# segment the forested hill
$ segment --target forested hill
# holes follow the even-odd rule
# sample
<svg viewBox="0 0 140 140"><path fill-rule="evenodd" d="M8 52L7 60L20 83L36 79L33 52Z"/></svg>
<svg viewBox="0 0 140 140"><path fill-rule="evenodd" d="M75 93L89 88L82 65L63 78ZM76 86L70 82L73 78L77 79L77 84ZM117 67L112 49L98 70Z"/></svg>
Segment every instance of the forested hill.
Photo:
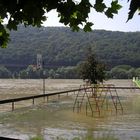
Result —
<svg viewBox="0 0 140 140"><path fill-rule="evenodd" d="M11 66L19 66L24 67L28 65L36 63L36 55L40 52L43 56L44 61L46 67L69 66L74 66L84 59L88 46L92 47L98 57L104 61L110 68L117 65L124 64L130 65L134 67L140 67L140 32L116 32L100 30L95 30L90 33L86 33L82 31L78 32L72 32L69 28L61 27L45 27L37 28L29 27L25 28L22 26L20 26L17 32L11 31L11 40L8 46L8 48L4 49L0 48L0 65Z"/></svg>

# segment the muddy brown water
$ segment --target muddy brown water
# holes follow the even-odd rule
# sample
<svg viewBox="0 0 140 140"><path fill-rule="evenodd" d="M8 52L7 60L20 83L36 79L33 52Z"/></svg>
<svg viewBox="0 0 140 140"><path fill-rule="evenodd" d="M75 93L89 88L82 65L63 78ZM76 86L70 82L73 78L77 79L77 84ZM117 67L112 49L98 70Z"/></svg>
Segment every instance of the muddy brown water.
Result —
<svg viewBox="0 0 140 140"><path fill-rule="evenodd" d="M35 105L32 105L32 101L28 100L30 101L16 103L15 111L11 112L11 105L0 105L0 136L4 136L26 140L28 140L36 136L41 136L45 140L107 140L140 140L140 90L134 90L136 91L128 90L117 90L118 94L122 97L121 101L124 108L124 113L122 116L121 114L115 115L115 113L108 112L104 114L100 117L91 117L91 115L86 116L84 108L80 113L73 112L72 109L74 101L75 95L64 96L60 96L60 99L58 100L57 96L49 100L49 102L44 102L43 98L35 100ZM12 80L0 79L0 99L6 99L31 95L36 95L42 93L42 80ZM46 92L50 93L51 92L72 89L79 87L79 85L83 84L82 80L56 80L46 79ZM117 86L132 86L131 80L110 80L105 83L115 84Z"/></svg>

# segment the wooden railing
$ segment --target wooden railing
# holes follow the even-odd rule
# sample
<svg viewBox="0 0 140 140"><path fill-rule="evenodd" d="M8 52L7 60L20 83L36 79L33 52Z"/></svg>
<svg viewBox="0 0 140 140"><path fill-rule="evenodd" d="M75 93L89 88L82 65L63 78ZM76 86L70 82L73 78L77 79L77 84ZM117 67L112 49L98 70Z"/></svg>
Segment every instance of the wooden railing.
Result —
<svg viewBox="0 0 140 140"><path fill-rule="evenodd" d="M14 111L15 106L14 108L15 104L14 106L15 102L18 102L28 100L32 100L34 105L34 101L35 99L45 97L43 98L47 97L47 101L48 100L50 96L58 95L59 96L62 94L67 94L71 92L75 92L79 90L80 89L73 89L71 90L63 91L51 93L36 95L23 97L8 99L0 100L0 105L3 104L13 103L12 104L12 111Z"/></svg>
<svg viewBox="0 0 140 140"><path fill-rule="evenodd" d="M79 91L80 90L84 90L85 88L79 88L81 89L77 88L79 89L74 89L65 91L61 91L52 93L43 94L30 96L16 98L8 99L0 100L0 104L5 104L12 103L12 112L14 109L14 103L17 102L21 101L30 100L32 99L34 105L34 101L35 99L45 97L43 98L47 97L47 101L50 96L58 95L58 96L62 94L67 94L73 92ZM114 87L117 89L140 89L140 88L136 87ZM102 87L103 86L97 88L110 88L108 87L104 87L106 86ZM91 86L87 87L86 88L86 89L90 89L91 87ZM92 88L96 88L94 87L92 87ZM113 88L112 86L111 88Z"/></svg>

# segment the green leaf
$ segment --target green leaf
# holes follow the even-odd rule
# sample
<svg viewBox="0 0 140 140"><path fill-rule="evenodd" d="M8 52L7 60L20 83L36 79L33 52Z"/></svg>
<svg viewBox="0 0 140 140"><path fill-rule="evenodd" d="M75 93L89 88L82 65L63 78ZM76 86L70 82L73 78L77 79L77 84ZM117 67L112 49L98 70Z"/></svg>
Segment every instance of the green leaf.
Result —
<svg viewBox="0 0 140 140"><path fill-rule="evenodd" d="M118 0L114 0L116 1L112 1L111 6L112 12L117 14L118 13L118 9L119 11L122 7L119 3L118 5Z"/></svg>
<svg viewBox="0 0 140 140"><path fill-rule="evenodd" d="M77 26L71 26L72 31L77 31L78 32L80 28Z"/></svg>
<svg viewBox="0 0 140 140"><path fill-rule="evenodd" d="M103 12L106 7L106 6L103 2L103 0L96 0L96 2L94 6L95 10L98 12Z"/></svg>
<svg viewBox="0 0 140 140"><path fill-rule="evenodd" d="M18 24L14 19L13 21L11 20L10 19L7 25L7 28L10 30L14 29L12 30L17 30L17 26Z"/></svg>
<svg viewBox="0 0 140 140"><path fill-rule="evenodd" d="M138 0L131 0L130 6L129 10L130 10L128 14L128 20L127 21L133 18L134 13L138 10L139 10L140 6L140 1Z"/></svg>
<svg viewBox="0 0 140 140"><path fill-rule="evenodd" d="M110 8L108 8L105 13L105 15L109 18L113 18L112 9Z"/></svg>
<svg viewBox="0 0 140 140"><path fill-rule="evenodd" d="M4 26L0 23L0 45L2 48L6 48L9 40L9 34L6 30Z"/></svg>
<svg viewBox="0 0 140 140"><path fill-rule="evenodd" d="M122 7L119 3L118 5L118 0L114 0L116 1L112 1L111 6L112 7L110 7L106 10L105 15L109 18L113 18L114 14L117 14L119 9Z"/></svg>
<svg viewBox="0 0 140 140"><path fill-rule="evenodd" d="M4 34L3 32L0 36L0 45L2 48L6 48L9 40L9 35L6 31Z"/></svg>
<svg viewBox="0 0 140 140"><path fill-rule="evenodd" d="M89 22L88 21L84 27L84 31L87 32L93 31L92 30L91 25L92 27L93 23Z"/></svg>

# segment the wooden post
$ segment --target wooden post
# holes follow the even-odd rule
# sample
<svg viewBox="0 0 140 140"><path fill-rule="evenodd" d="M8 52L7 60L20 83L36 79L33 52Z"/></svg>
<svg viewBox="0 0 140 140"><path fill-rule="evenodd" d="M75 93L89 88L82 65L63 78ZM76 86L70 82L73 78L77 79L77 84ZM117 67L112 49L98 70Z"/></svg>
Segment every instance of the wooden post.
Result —
<svg viewBox="0 0 140 140"><path fill-rule="evenodd" d="M45 71L43 69L43 94L45 95ZM44 98L44 103L45 101L45 96L42 98Z"/></svg>
<svg viewBox="0 0 140 140"><path fill-rule="evenodd" d="M47 103L49 100L49 96L47 96Z"/></svg>
<svg viewBox="0 0 140 140"><path fill-rule="evenodd" d="M58 101L60 98L60 94L58 94Z"/></svg>
<svg viewBox="0 0 140 140"><path fill-rule="evenodd" d="M88 105L87 106L88 103L86 101L86 115L87 117L87 113Z"/></svg>
<svg viewBox="0 0 140 140"><path fill-rule="evenodd" d="M77 113L79 113L79 101L77 101Z"/></svg>
<svg viewBox="0 0 140 140"><path fill-rule="evenodd" d="M44 69L44 61L42 61L42 65L43 73L43 94L45 95L45 89L46 91L45 87L46 89L45 84L45 77L46 73ZM45 101L45 96L44 97L44 103Z"/></svg>
<svg viewBox="0 0 140 140"><path fill-rule="evenodd" d="M12 111L14 111L14 102L12 102Z"/></svg>
<svg viewBox="0 0 140 140"><path fill-rule="evenodd" d="M34 97L33 99L33 106L34 104Z"/></svg>

